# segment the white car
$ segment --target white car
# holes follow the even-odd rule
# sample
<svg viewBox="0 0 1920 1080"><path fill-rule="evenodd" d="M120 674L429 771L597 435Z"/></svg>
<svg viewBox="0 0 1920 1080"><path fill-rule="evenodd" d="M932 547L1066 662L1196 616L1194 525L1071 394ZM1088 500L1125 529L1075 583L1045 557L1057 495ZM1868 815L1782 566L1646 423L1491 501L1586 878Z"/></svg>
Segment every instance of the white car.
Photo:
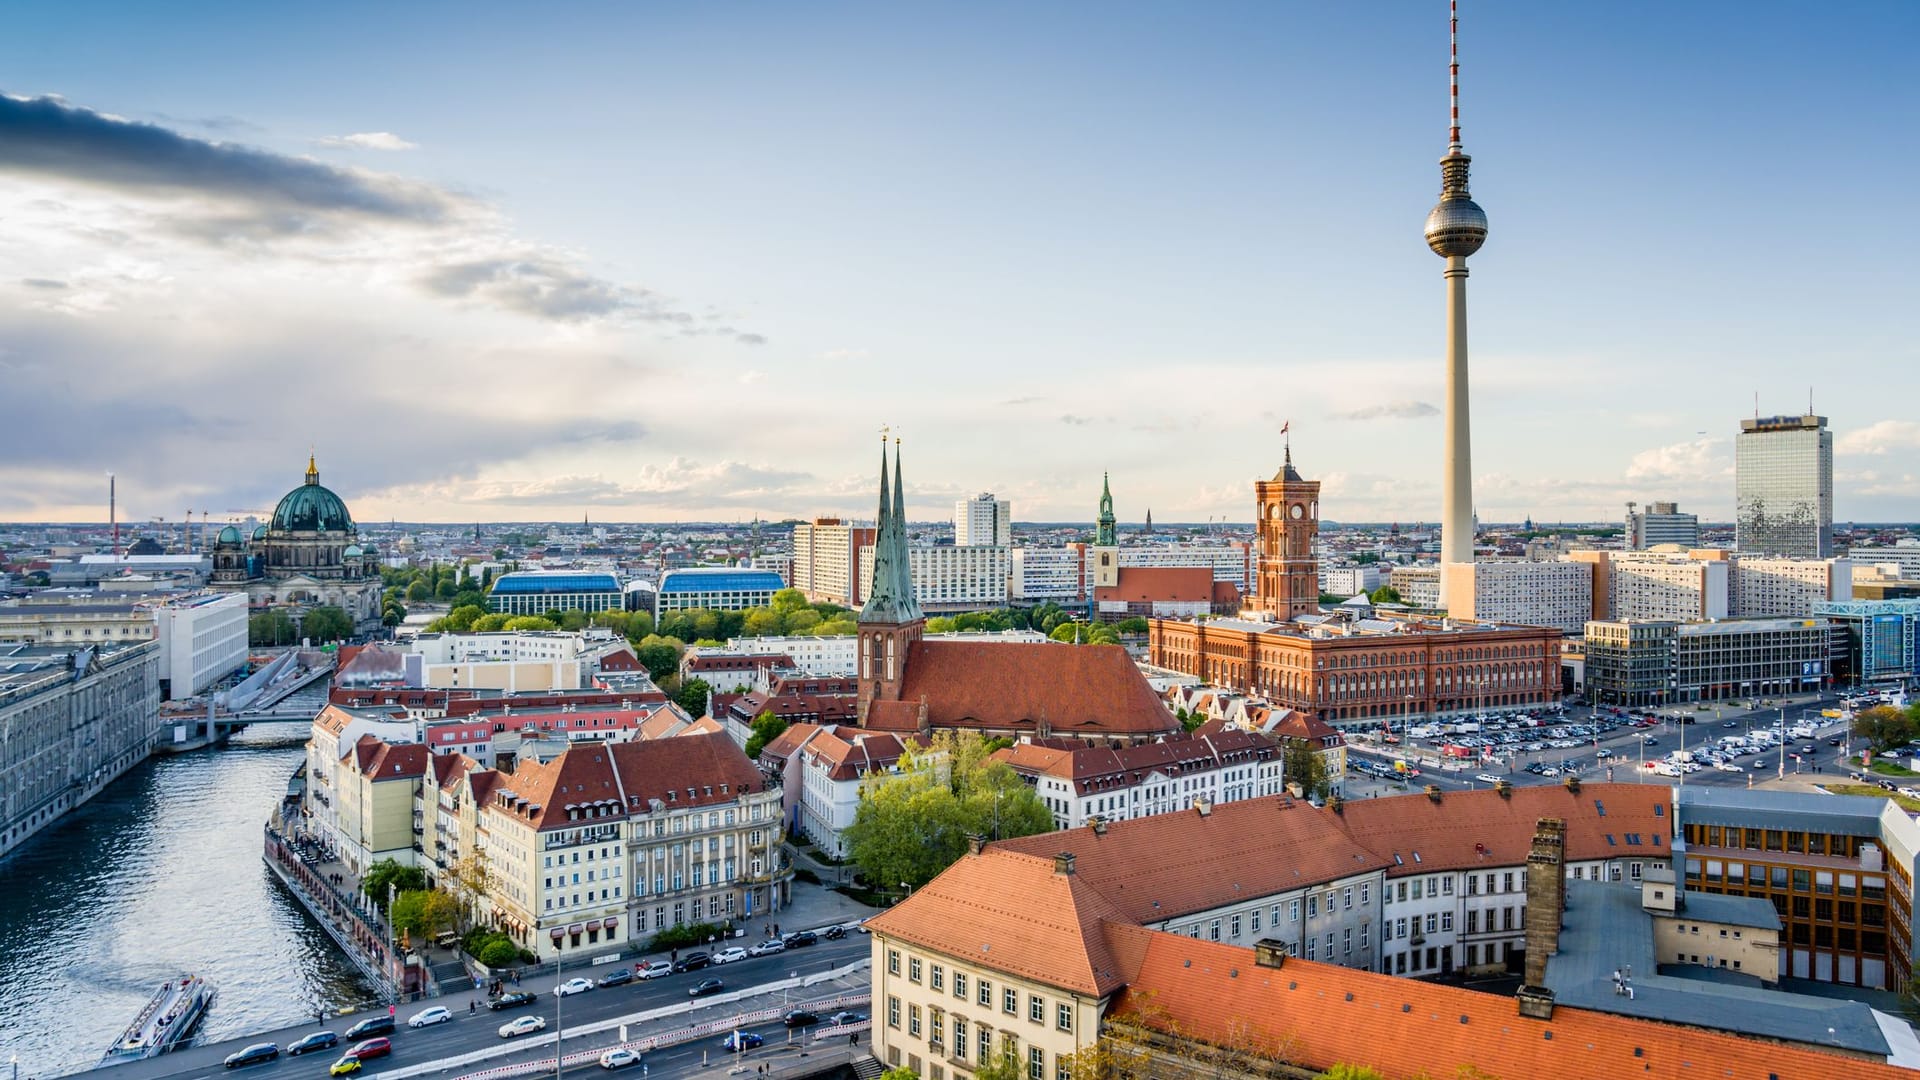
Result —
<svg viewBox="0 0 1920 1080"><path fill-rule="evenodd" d="M748 959L749 953L745 948L735 946L716 951L712 956L711 963L717 965Z"/></svg>
<svg viewBox="0 0 1920 1080"><path fill-rule="evenodd" d="M1720 762L1715 765L1716 770L1739 773L1744 771L1740 765L1727 762Z"/></svg>
<svg viewBox="0 0 1920 1080"><path fill-rule="evenodd" d="M1497 785L1501 782L1503 778L1492 774L1485 773L1479 774L1475 777L1477 781L1491 785Z"/></svg>
<svg viewBox="0 0 1920 1080"><path fill-rule="evenodd" d="M748 950L749 955L757 957L778 954L786 951L786 946L783 941L776 939L769 939L755 945Z"/></svg>
<svg viewBox="0 0 1920 1080"><path fill-rule="evenodd" d="M636 977L643 980L648 980L668 976L672 974L671 962L664 960L656 960L644 963L636 973Z"/></svg>
<svg viewBox="0 0 1920 1080"><path fill-rule="evenodd" d="M524 1015L502 1026L497 1030L501 1038L511 1038L544 1030L547 1025L544 1017L536 1015Z"/></svg>
<svg viewBox="0 0 1920 1080"><path fill-rule="evenodd" d="M408 1019L407 1023L410 1028L421 1028L432 1025L451 1021L452 1015L448 1008L440 1006L433 1006L419 1012Z"/></svg>
<svg viewBox="0 0 1920 1080"><path fill-rule="evenodd" d="M601 1055L598 1062L601 1068L608 1070L613 1070L637 1064L641 1062L641 1056L638 1052L624 1048L615 1048Z"/></svg>
<svg viewBox="0 0 1920 1080"><path fill-rule="evenodd" d="M557 986L554 991L556 995L562 997L592 990L595 985L591 979L576 977Z"/></svg>

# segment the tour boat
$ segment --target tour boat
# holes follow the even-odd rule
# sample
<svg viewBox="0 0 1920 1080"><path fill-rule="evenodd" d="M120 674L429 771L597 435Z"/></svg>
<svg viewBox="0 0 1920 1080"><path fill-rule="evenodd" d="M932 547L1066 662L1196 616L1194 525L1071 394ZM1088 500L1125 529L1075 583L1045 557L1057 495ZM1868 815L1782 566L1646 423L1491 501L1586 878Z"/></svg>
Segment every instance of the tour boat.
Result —
<svg viewBox="0 0 1920 1080"><path fill-rule="evenodd" d="M197 976L186 976L163 984L135 1020L103 1057L101 1064L108 1065L149 1058L168 1051L189 1036L213 998L215 990L207 981Z"/></svg>

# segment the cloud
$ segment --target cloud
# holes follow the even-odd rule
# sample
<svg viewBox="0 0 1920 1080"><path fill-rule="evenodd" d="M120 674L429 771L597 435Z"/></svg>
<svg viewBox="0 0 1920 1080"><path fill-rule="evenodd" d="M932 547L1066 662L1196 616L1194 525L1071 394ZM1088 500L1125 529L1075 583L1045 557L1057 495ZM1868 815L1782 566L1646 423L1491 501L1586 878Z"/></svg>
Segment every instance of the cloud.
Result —
<svg viewBox="0 0 1920 1080"><path fill-rule="evenodd" d="M20 281L21 285L30 288L44 290L62 290L68 287L67 282L59 280L39 278L25 278Z"/></svg>
<svg viewBox="0 0 1920 1080"><path fill-rule="evenodd" d="M65 103L52 97L24 98L0 95L0 170L72 180L119 191L184 197L211 196L259 212L283 215L348 215L402 222L436 224L453 218L460 201L428 185L237 145L192 138L153 124L134 122Z"/></svg>
<svg viewBox="0 0 1920 1080"><path fill-rule="evenodd" d="M1415 400L1401 400L1393 402L1370 405L1341 414L1342 419L1357 421L1380 419L1416 419L1440 415L1440 410L1431 404Z"/></svg>
<svg viewBox="0 0 1920 1080"><path fill-rule="evenodd" d="M1005 406L1013 407L1039 403L1044 401L1045 397L1030 395L1004 400L1001 404Z"/></svg>
<svg viewBox="0 0 1920 1080"><path fill-rule="evenodd" d="M1900 420L1881 420L1867 427L1847 432L1836 440L1834 448L1836 453L1844 455L1877 456L1900 450L1920 449L1920 423Z"/></svg>
<svg viewBox="0 0 1920 1080"><path fill-rule="evenodd" d="M1090 422L1089 418L1072 414L1065 414L1060 417L1061 422L1073 426L1084 426Z"/></svg>
<svg viewBox="0 0 1920 1080"><path fill-rule="evenodd" d="M1625 479L1636 481L1674 481L1691 482L1726 473L1731 466L1724 453L1725 441L1714 438L1701 438L1636 452L1625 470Z"/></svg>
<svg viewBox="0 0 1920 1080"><path fill-rule="evenodd" d="M831 361L840 360L851 360L864 359L869 355L866 349L837 348L818 353L816 359Z"/></svg>
<svg viewBox="0 0 1920 1080"><path fill-rule="evenodd" d="M734 334L734 340L742 345L757 346L766 344L768 339L763 335L757 333L738 332Z"/></svg>
<svg viewBox="0 0 1920 1080"><path fill-rule="evenodd" d="M662 464L648 464L619 479L599 474L560 474L551 476L460 479L409 486L373 493L373 499L404 504L456 503L476 507L565 507L588 505L644 510L654 507L698 507L773 508L804 505L809 498L818 498L824 488L811 473L729 460L709 464L678 456Z"/></svg>
<svg viewBox="0 0 1920 1080"><path fill-rule="evenodd" d="M692 315L661 309L647 291L631 289L587 275L570 266L535 254L519 258L498 258L474 260L435 267L418 281L429 292L446 298L479 299L512 311L544 318L569 321L627 313L639 314L641 318L692 325Z"/></svg>
<svg viewBox="0 0 1920 1080"><path fill-rule="evenodd" d="M750 385L761 382L766 378L765 373L757 370L750 370L740 374L736 379L740 384Z"/></svg>
<svg viewBox="0 0 1920 1080"><path fill-rule="evenodd" d="M418 145L389 132L367 132L335 136L326 136L315 140L317 145L330 148L344 148L386 151L402 151L416 149Z"/></svg>

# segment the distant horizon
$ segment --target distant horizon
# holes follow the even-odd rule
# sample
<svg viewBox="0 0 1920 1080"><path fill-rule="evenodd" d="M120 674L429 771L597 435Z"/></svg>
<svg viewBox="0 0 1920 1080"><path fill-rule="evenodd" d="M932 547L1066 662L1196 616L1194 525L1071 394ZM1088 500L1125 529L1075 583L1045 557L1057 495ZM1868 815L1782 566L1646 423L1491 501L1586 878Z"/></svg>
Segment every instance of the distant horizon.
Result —
<svg viewBox="0 0 1920 1080"><path fill-rule="evenodd" d="M426 527L438 530L481 529L583 528L580 522L563 519L490 521L381 519L371 522L355 519L356 528L375 526L388 529ZM686 519L645 521L607 519L590 521L586 527L656 528L713 526L731 529L752 528L753 520ZM1346 521L1329 518L1319 523L1320 531L1358 529L1439 530L1439 522L1405 521ZM111 529L110 521L25 521L0 523L0 531L35 529ZM1253 530L1255 521L1217 520L1213 522L1154 521L1154 532L1179 529L1204 531L1210 527ZM1920 531L1920 521L1835 521L1834 529ZM1587 528L1624 528L1622 520L1597 519L1586 521L1532 521L1533 531ZM1095 528L1095 520L1030 521L1014 519L1013 527L1034 529ZM119 524L123 537L154 532L178 533L183 523L175 521L163 523ZM1525 531L1525 520L1512 522L1482 521L1477 524L1481 531L1507 528ZM951 518L908 519L908 527L952 526ZM761 529L807 524L811 519L760 520ZM1144 521L1118 521L1118 531L1132 533L1145 532ZM1734 529L1736 522L1702 521L1699 527ZM244 518L207 521L205 528L218 528L245 520ZM873 519L841 518L856 526ZM196 531L204 526L196 521L192 526Z"/></svg>

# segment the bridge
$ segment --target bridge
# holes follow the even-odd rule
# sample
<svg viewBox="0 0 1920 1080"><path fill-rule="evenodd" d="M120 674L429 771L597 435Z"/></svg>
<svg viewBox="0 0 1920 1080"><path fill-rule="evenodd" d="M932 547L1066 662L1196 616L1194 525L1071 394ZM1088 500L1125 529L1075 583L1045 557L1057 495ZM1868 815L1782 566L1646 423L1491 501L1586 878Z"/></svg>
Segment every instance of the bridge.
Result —
<svg viewBox="0 0 1920 1080"><path fill-rule="evenodd" d="M204 711L160 716L160 742L162 750L184 750L225 742L234 732L255 724L286 723L309 724L327 703L327 692L334 669L333 654L315 650L295 650L285 653L228 690L212 695Z"/></svg>

